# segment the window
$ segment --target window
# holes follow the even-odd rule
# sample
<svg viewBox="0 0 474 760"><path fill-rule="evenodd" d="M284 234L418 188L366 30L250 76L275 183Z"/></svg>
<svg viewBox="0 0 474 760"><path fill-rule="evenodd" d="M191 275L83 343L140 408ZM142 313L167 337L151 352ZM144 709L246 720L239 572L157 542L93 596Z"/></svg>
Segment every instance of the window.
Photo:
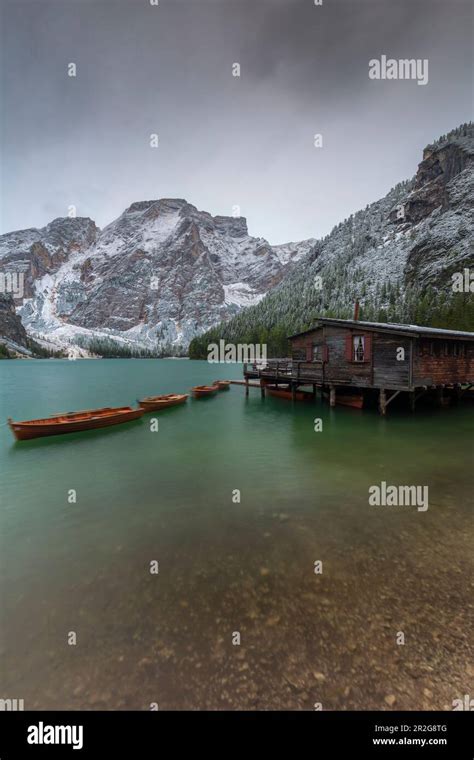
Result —
<svg viewBox="0 0 474 760"><path fill-rule="evenodd" d="M305 350L303 349L293 349L292 354L292 359L295 361L304 361L306 356Z"/></svg>
<svg viewBox="0 0 474 760"><path fill-rule="evenodd" d="M365 363L370 364L372 359L372 333L359 334L348 333L345 337L345 357L347 362L352 363Z"/></svg>
<svg viewBox="0 0 474 760"><path fill-rule="evenodd" d="M358 362L365 362L365 336L358 335L353 337L353 361Z"/></svg>
<svg viewBox="0 0 474 760"><path fill-rule="evenodd" d="M314 362L328 362L329 358L329 353L327 344L323 343L318 343L313 345L313 349L312 360Z"/></svg>

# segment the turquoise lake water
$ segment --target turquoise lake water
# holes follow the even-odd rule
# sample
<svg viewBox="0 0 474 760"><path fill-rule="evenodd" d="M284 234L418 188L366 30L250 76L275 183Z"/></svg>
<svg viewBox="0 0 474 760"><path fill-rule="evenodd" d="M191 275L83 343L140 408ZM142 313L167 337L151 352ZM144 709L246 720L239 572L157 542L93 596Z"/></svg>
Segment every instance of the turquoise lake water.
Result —
<svg viewBox="0 0 474 760"><path fill-rule="evenodd" d="M384 419L375 412L260 397L260 391L233 385L230 390L106 430L16 443L6 425L0 427L2 494L0 518L1 662L0 697L24 698L26 709L148 709L153 702L163 709L314 709L315 702L332 709L450 709L452 699L473 692L472 631L473 609L473 406L417 410L415 415L396 409ZM0 418L27 419L75 409L131 404L144 395L188 391L189 387L222 378L242 379L242 366L180 360L0 361ZM413 507L376 507L368 505L368 488L382 482L429 486L429 510L421 513ZM323 432L314 432L315 417L323 419ZM157 433L149 428L153 416L160 422ZM399 631L406 635L403 647L395 643ZM158 561L159 574L149 573L152 561ZM67 499L72 488L78 496L74 504ZM322 561L322 574L313 572L317 561ZM67 643L73 631L77 644Z"/></svg>

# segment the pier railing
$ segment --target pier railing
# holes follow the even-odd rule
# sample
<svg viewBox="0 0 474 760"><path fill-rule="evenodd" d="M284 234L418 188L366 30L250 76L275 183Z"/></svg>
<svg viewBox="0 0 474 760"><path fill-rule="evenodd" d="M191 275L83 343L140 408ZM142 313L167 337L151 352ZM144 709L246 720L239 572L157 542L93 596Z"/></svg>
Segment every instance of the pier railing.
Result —
<svg viewBox="0 0 474 760"><path fill-rule="evenodd" d="M272 359L268 360L244 364L244 375L250 375L256 377L271 378L275 380L282 380L286 379L296 381L312 383L313 382L322 382L323 378L323 367L322 362L316 362L294 361L290 359Z"/></svg>
<svg viewBox="0 0 474 760"><path fill-rule="evenodd" d="M293 362L289 359L272 359L268 360L262 360L244 364L244 374L252 374L264 377L284 377L291 378Z"/></svg>
<svg viewBox="0 0 474 760"><path fill-rule="evenodd" d="M292 359L267 359L269 360L244 363L244 376L270 378L274 380L292 380L301 384L308 383L322 383L324 380L323 363L315 361L313 362L293 361Z"/></svg>

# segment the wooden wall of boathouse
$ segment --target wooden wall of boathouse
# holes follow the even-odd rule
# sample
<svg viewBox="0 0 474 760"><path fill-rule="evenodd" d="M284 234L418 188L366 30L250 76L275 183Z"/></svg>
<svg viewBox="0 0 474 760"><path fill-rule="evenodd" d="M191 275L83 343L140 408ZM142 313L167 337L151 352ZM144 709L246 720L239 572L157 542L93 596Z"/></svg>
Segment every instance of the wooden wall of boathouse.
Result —
<svg viewBox="0 0 474 760"><path fill-rule="evenodd" d="M403 326L399 332L364 327L362 323L358 326L353 323L349 325L321 324L314 329L290 338L293 362L304 362L304 373L316 383L349 386L360 388L380 388L409 391L416 388L472 383L474 376L474 341L450 336L423 336L403 334ZM356 362L351 355L352 338L358 335L364 335L367 356L364 361ZM401 359L400 349L404 349L404 355Z"/></svg>
<svg viewBox="0 0 474 760"><path fill-rule="evenodd" d="M294 361L310 361L315 346L321 346L322 361L315 363L315 382L322 382L326 384L345 385L363 388L378 387L409 390L410 386L411 344L413 339L408 337L365 331L359 328L350 329L343 326L325 325L291 339L292 357ZM363 362L357 362L347 359L347 340L356 335L364 335L367 342L367 359ZM401 361L397 360L397 351L400 347L405 350L405 359Z"/></svg>
<svg viewBox="0 0 474 760"><path fill-rule="evenodd" d="M375 333L373 340L373 385L379 388L408 390L411 386L412 366L412 352L413 338L403 336L380 333ZM396 359L400 349L404 350L404 359Z"/></svg>
<svg viewBox="0 0 474 760"><path fill-rule="evenodd" d="M414 353L413 382L417 386L447 385L470 382L474 378L474 342L442 339L429 339L422 338L417 343Z"/></svg>

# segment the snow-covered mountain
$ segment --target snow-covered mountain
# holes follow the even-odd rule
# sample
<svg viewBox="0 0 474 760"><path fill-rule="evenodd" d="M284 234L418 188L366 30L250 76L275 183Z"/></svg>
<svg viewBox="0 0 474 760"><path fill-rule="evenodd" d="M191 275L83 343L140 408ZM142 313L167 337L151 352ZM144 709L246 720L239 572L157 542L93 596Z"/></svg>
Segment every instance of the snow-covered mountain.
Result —
<svg viewBox="0 0 474 760"><path fill-rule="evenodd" d="M292 266L315 244L313 240L272 247L265 239L249 236L244 217L212 216L181 199L135 202L116 220L101 231L89 218L58 218L43 228L13 232L0 237L0 264L2 272L24 273L24 295L17 303L22 322L31 336L64 347L74 345L87 346L90 339L112 339L130 346L178 352L185 349L193 336L234 315L243 307L255 304L291 270Z"/></svg>
<svg viewBox="0 0 474 760"><path fill-rule="evenodd" d="M244 217L215 217L181 199L135 202L115 221L101 231L90 218L58 218L42 229L29 229L0 236L0 274L24 274L23 297L14 301L28 334L48 348L66 348L77 353L112 340L134 350L147 349L169 353L184 352L192 339L191 355L204 355L208 341L217 337L244 342L262 341L262 334L276 335L283 351L285 335L308 326L320 315L350 317L355 300L360 300L364 319L428 323L470 329L468 324L456 324L460 319L469 321L472 300L453 299L452 274L474 267L474 125L464 124L427 147L414 178L396 186L385 197L339 223L326 238L272 246L263 238L250 237Z"/></svg>
<svg viewBox="0 0 474 760"><path fill-rule="evenodd" d="M360 300L363 318L382 321L414 322L464 329L474 329L474 306L472 293L454 293L452 275L474 267L474 124L463 125L426 147L414 178L398 184L385 197L354 214L334 228L329 235L317 242L284 279L255 306L245 310L227 323L194 340L190 348L191 356L206 356L208 343L220 338L236 342L256 342L262 334L272 346L271 353L287 350L285 336L311 326L319 316L352 317L355 300Z"/></svg>

